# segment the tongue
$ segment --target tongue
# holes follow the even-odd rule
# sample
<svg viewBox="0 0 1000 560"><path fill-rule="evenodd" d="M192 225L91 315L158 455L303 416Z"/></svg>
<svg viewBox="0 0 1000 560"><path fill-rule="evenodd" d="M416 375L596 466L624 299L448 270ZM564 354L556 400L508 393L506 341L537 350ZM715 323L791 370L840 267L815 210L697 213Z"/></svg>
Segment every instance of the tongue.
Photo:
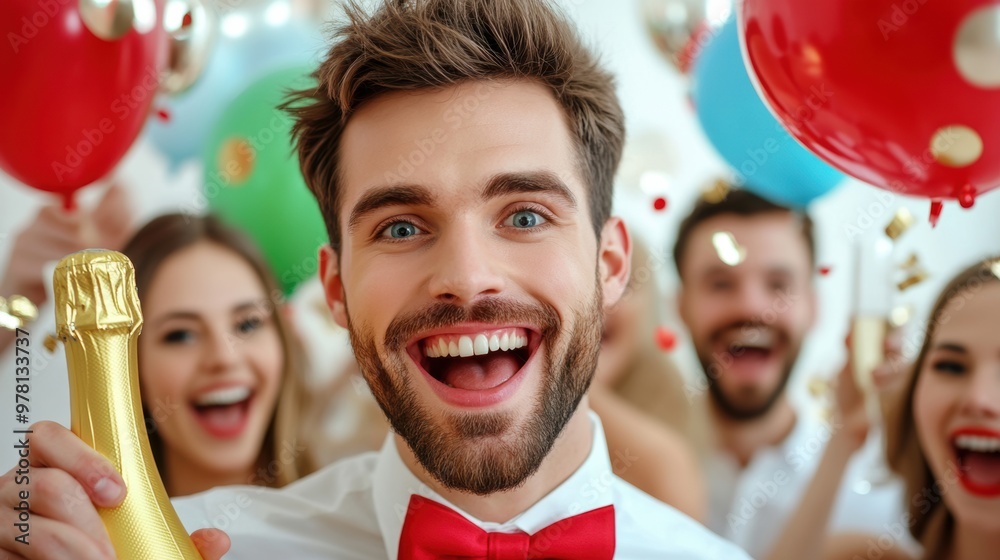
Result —
<svg viewBox="0 0 1000 560"><path fill-rule="evenodd" d="M440 380L454 388L472 391L478 391L491 389L500 385L515 375L520 367L517 359L511 354L505 353L493 353L483 356L450 359L446 364L442 364Z"/></svg>
<svg viewBox="0 0 1000 560"><path fill-rule="evenodd" d="M965 469L965 475L970 481L979 486L985 486L992 487L1000 485L1000 453L990 453L968 452L964 458L963 465Z"/></svg>
<svg viewBox="0 0 1000 560"><path fill-rule="evenodd" d="M211 428L219 430L228 430L238 427L242 421L246 410L242 402L234 405L222 406L213 406L198 409L198 413L204 423Z"/></svg>
<svg viewBox="0 0 1000 560"><path fill-rule="evenodd" d="M771 351L755 348L742 348L730 352L733 359L731 370L734 375L742 378L755 379L766 373L769 369Z"/></svg>

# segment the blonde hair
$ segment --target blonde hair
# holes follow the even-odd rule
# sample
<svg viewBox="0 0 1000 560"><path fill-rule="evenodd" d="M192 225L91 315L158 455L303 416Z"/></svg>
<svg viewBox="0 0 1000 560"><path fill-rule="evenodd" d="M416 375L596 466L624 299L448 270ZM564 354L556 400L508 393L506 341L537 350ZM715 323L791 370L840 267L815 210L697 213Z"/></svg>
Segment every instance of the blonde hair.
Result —
<svg viewBox="0 0 1000 560"><path fill-rule="evenodd" d="M653 334L656 328L662 324L660 294L653 272L659 268L656 260L647 248L636 240L633 244L633 271L626 297L640 298L641 303L638 307L643 311L640 318L639 333L649 333L640 337L638 349L625 369L625 373L614 383L612 390L639 410L677 431L688 440L700 456L707 448L708 433L706 412L699 401L692 401L687 397L683 378L670 355L657 346Z"/></svg>
<svg viewBox="0 0 1000 560"><path fill-rule="evenodd" d="M966 300L979 291L984 284L1000 281L1000 258L993 257L981 261L959 273L943 290L932 309L921 349L911 371L906 385L898 396L898 401L886 411L887 423L887 459L890 466L905 482L906 496L913 497L924 494L929 487L937 499L910 499L906 506L910 521L910 533L924 548L924 559L947 558L955 523L954 517L941 499L944 490L932 471L921 448L916 429L913 401L915 389L937 327L951 320L945 309L953 300L960 297Z"/></svg>

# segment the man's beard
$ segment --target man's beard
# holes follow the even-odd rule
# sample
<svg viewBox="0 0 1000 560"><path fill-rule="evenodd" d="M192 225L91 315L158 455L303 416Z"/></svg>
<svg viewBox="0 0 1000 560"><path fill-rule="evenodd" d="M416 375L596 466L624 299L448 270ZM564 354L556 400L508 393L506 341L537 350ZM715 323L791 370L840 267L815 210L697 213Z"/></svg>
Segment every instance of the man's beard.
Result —
<svg viewBox="0 0 1000 560"><path fill-rule="evenodd" d="M372 330L363 324L354 324L348 312L348 327L355 356L376 400L395 431L405 440L422 466L445 487L481 495L486 495L515 488L536 472L587 391L596 367L602 330L601 293L598 288L593 298L574 314L574 330L566 332L554 309L543 305L531 305L499 298L484 299L468 307L437 303L423 310L398 317L387 328L384 355L376 347ZM448 414L440 421L418 400L407 365L406 342L419 333L465 322L479 322L487 324L531 324L539 328L545 352L540 389L534 408L525 414L521 411ZM563 352L558 352L559 338L565 339Z"/></svg>
<svg viewBox="0 0 1000 560"><path fill-rule="evenodd" d="M778 382L770 392L761 397L755 388L744 389L735 395L727 394L719 379L724 370L712 354L712 350L697 349L697 355L706 376L710 395L715 406L721 413L733 420L746 421L757 419L768 413L779 400L783 394L792 373L801 348L802 340L789 344ZM736 327L756 326L747 322ZM713 346L710 342L709 347Z"/></svg>

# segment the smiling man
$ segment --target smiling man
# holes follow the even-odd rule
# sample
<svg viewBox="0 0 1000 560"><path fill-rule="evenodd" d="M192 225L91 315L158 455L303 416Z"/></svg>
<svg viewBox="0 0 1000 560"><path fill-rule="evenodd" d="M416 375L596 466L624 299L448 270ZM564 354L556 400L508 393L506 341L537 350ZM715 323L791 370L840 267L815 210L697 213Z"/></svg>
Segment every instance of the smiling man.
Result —
<svg viewBox="0 0 1000 560"><path fill-rule="evenodd" d="M630 241L622 220L610 216L612 181L624 141L623 118L610 75L600 68L561 15L540 0L387 0L370 14L354 7L318 73L319 88L298 93L290 100L303 173L325 216L331 244L320 252L320 273L335 320L348 328L362 372L394 429L381 451L340 462L279 491L248 487L220 489L175 503L188 529L216 527L232 537L231 559L558 559L747 558L742 552L683 515L614 477L601 425L584 398L595 369L604 309L618 301L629 278ZM34 452L51 468L70 472L53 482L52 503L32 502L41 511L61 512L57 496L83 487L97 504L114 505L121 482L93 453L67 432L45 424ZM108 544L94 526L96 513L77 506L75 515L54 515L51 523L32 525L58 543L75 542L74 558ZM205 559L219 558L226 540L197 534ZM31 553L37 558L60 558L58 547Z"/></svg>
<svg viewBox="0 0 1000 560"><path fill-rule="evenodd" d="M812 410L795 410L786 390L805 339L816 321L818 303L814 283L815 248L812 222L807 213L777 205L746 190L734 190L719 202L700 200L680 226L673 253L681 282L677 305L705 374L716 449L711 455L705 471L709 484L709 527L758 558L768 558L789 521L795 515L826 449L835 448L851 435L837 423L827 424ZM863 455L852 461L835 495L836 499L828 527L831 532L857 532L899 519L901 498L899 484L873 484L868 480L871 467ZM858 445L852 443L845 460L850 459Z"/></svg>

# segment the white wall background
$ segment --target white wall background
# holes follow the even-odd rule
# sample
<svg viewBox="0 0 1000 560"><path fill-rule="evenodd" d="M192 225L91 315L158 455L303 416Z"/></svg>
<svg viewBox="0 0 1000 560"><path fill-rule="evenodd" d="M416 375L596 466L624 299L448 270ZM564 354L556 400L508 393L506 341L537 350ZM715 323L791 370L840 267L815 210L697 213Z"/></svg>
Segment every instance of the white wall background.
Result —
<svg viewBox="0 0 1000 560"><path fill-rule="evenodd" d="M618 77L619 94L626 111L630 141L625 164L634 170L626 174L634 184L635 168L654 167L669 173L668 208L662 212L652 211L651 200L633 184L620 184L615 208L656 251L670 251L676 227L707 182L725 170L705 140L687 103L684 80L660 58L645 34L636 0L564 0L564 4L587 38ZM899 243L899 259L916 250L933 278L900 296L901 301L913 303L922 317L942 284L959 269L981 257L1000 252L1000 193L983 196L972 210L964 211L953 204L947 205L937 228L932 230L926 222L928 203L920 199L888 198L886 193L851 180L812 207L819 245L818 263L832 267L830 275L816 278L821 296L821 319L805 348L793 387L797 399L803 399L805 380L814 375L833 375L844 361L843 342L848 322L853 271L847 226L860 226L868 237L878 237L897 207L908 206L920 221ZM199 196L200 171L194 163L168 178L164 159L141 137L115 173L131 194L139 223L163 212L179 209ZM68 389L61 357L49 357L40 349L43 336L54 329L49 307L31 332L36 371L31 392L32 420L51 419L67 424L69 416ZM0 175L0 263L6 262L13 236L49 198ZM5 355L0 362L0 472L13 462L13 367L13 358ZM653 139L664 146L659 161L648 162L648 156L634 155L638 138L648 147ZM687 373L696 376L692 354L683 346L675 354ZM676 281L672 267L666 266L661 281L665 294L672 294ZM672 295L662 299L669 323L683 333L674 313ZM95 195L84 191L83 204Z"/></svg>

